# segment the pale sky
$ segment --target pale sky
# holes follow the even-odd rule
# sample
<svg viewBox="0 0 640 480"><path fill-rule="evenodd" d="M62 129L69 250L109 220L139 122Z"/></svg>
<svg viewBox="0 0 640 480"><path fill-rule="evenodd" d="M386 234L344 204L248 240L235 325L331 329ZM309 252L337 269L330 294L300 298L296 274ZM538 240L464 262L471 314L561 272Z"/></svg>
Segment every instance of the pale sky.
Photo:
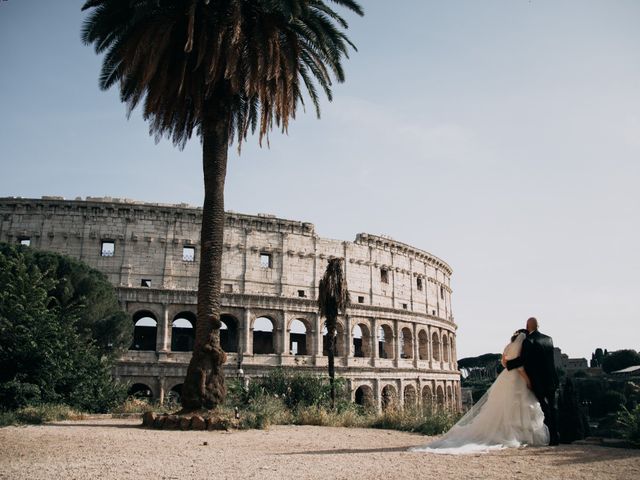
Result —
<svg viewBox="0 0 640 480"><path fill-rule="evenodd" d="M231 151L226 193L226 209L252 214L265 213L314 223L319 236L353 241L358 232L385 234L439 256L452 266L453 310L458 327L458 353L460 357L501 351L511 333L533 314L539 318L542 329L570 356L589 356L596 347L640 349L640 188L640 1L495 0L487 1L363 0L366 16L351 19L350 37L360 49L345 64L347 83L334 86L334 102L323 102L321 120L300 111L287 136L272 132L270 148L260 149L252 137L240 156ZM116 90L101 92L98 88L100 58L80 43L81 0L7 0L0 3L0 196L115 196L153 202L202 204L200 144L195 139L181 152L165 139L156 145L137 111L128 121Z"/></svg>

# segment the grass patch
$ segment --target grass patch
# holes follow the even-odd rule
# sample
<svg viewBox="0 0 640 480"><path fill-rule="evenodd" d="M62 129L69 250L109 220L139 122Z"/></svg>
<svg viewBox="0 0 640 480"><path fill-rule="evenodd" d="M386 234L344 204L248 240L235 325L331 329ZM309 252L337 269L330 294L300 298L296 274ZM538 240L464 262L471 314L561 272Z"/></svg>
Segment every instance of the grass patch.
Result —
<svg viewBox="0 0 640 480"><path fill-rule="evenodd" d="M86 414L78 411L66 405L54 404L40 404L21 408L14 411L6 411L0 412L0 426L31 424L42 424L48 422L66 420L80 420L86 417Z"/></svg>

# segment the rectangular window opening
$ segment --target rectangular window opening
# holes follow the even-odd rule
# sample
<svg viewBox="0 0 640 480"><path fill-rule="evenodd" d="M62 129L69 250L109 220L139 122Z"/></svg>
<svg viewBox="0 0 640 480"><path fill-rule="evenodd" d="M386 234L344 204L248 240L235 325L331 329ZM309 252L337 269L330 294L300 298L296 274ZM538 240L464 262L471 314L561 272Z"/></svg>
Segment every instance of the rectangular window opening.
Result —
<svg viewBox="0 0 640 480"><path fill-rule="evenodd" d="M141 287L151 288L152 284L152 283L151 279L141 279Z"/></svg>
<svg viewBox="0 0 640 480"><path fill-rule="evenodd" d="M421 277L418 277L417 280L417 289L418 291L422 291L423 289L423 282Z"/></svg>
<svg viewBox="0 0 640 480"><path fill-rule="evenodd" d="M194 262L195 260L195 247L191 246L183 246L182 259L183 261L188 262Z"/></svg>
<svg viewBox="0 0 640 480"><path fill-rule="evenodd" d="M389 274L388 270L384 269L382 269L380 270L381 276L381 282L384 283L388 284L389 282Z"/></svg>
<svg viewBox="0 0 640 480"><path fill-rule="evenodd" d="M441 299L444 299L444 286L441 285L440 288L440 295Z"/></svg>
<svg viewBox="0 0 640 480"><path fill-rule="evenodd" d="M303 290L298 290L298 297L304 298L305 297L306 297L305 291Z"/></svg>
<svg viewBox="0 0 640 480"><path fill-rule="evenodd" d="M362 304L362 302L363 304L365 299L364 296L358 296L358 303Z"/></svg>
<svg viewBox="0 0 640 480"><path fill-rule="evenodd" d="M260 264L261 268L272 268L272 256L270 253L266 253L262 252L264 253L260 253Z"/></svg>
<svg viewBox="0 0 640 480"><path fill-rule="evenodd" d="M408 309L408 304L404 303L403 302L402 307L405 311L406 310Z"/></svg>
<svg viewBox="0 0 640 480"><path fill-rule="evenodd" d="M26 237L23 237L19 239L19 244L23 246L30 246L30 242L31 242L30 238Z"/></svg>
<svg viewBox="0 0 640 480"><path fill-rule="evenodd" d="M115 252L115 242L110 240L106 240L101 242L101 256L106 257L113 257Z"/></svg>
<svg viewBox="0 0 640 480"><path fill-rule="evenodd" d="M223 285L224 293L233 293L233 285L228 283L226 283Z"/></svg>

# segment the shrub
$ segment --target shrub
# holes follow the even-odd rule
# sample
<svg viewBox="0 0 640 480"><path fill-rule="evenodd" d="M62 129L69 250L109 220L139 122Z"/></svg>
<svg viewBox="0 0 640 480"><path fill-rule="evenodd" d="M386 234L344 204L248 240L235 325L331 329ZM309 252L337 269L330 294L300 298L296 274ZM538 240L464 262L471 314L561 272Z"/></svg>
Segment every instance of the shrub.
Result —
<svg viewBox="0 0 640 480"><path fill-rule="evenodd" d="M60 404L42 404L24 407L11 411L0 412L0 426L27 424L41 424L47 422L66 420L79 420L85 418L85 414L74 409L66 405Z"/></svg>
<svg viewBox="0 0 640 480"><path fill-rule="evenodd" d="M636 406L636 408L631 411L623 407L622 411L618 415L618 424L624 437L640 448L640 406Z"/></svg>
<svg viewBox="0 0 640 480"><path fill-rule="evenodd" d="M626 400L624 394L615 390L611 390L604 393L602 400L603 409L605 414L610 413L615 413L621 410L625 404Z"/></svg>

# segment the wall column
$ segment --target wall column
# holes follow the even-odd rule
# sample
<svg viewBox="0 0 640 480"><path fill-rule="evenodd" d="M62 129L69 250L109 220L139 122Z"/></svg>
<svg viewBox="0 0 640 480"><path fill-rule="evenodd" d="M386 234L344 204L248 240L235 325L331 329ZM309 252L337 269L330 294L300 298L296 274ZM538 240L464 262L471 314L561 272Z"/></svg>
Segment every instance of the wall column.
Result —
<svg viewBox="0 0 640 480"><path fill-rule="evenodd" d="M171 340L171 332L169 324L169 304L163 304L163 309L161 318L158 321L157 327L156 346L156 352L166 352L170 350Z"/></svg>
<svg viewBox="0 0 640 480"><path fill-rule="evenodd" d="M441 329L438 336L439 338L440 363L440 369L444 369L444 358L443 343L442 339L443 337Z"/></svg>
<svg viewBox="0 0 640 480"><path fill-rule="evenodd" d="M243 327L244 340L242 346L243 350L242 351L244 355L252 355L253 351L253 337L252 339L253 328L251 328L251 311L248 307L244 310Z"/></svg>
<svg viewBox="0 0 640 480"><path fill-rule="evenodd" d="M427 333L428 339L427 344L429 369L433 369L433 349L432 334L432 330L430 325L428 325L427 328Z"/></svg>
<svg viewBox="0 0 640 480"><path fill-rule="evenodd" d="M379 358L378 335L378 330L379 328L377 320L374 316L370 320L371 328L372 326L371 343L372 343L371 348L371 358L372 366L376 366L377 360Z"/></svg>
<svg viewBox="0 0 640 480"><path fill-rule="evenodd" d="M414 368L418 368L419 356L419 348L418 329L418 325L415 323L413 323L413 362Z"/></svg>
<svg viewBox="0 0 640 480"><path fill-rule="evenodd" d="M401 340L399 330L399 325L397 320L394 320L393 323L394 328L393 332L394 336L394 364L397 368L400 363L401 348L400 343Z"/></svg>
<svg viewBox="0 0 640 480"><path fill-rule="evenodd" d="M316 339L315 337L316 352L315 353L317 357L323 357L323 335L324 321L322 317L317 313L315 322L316 326Z"/></svg>

